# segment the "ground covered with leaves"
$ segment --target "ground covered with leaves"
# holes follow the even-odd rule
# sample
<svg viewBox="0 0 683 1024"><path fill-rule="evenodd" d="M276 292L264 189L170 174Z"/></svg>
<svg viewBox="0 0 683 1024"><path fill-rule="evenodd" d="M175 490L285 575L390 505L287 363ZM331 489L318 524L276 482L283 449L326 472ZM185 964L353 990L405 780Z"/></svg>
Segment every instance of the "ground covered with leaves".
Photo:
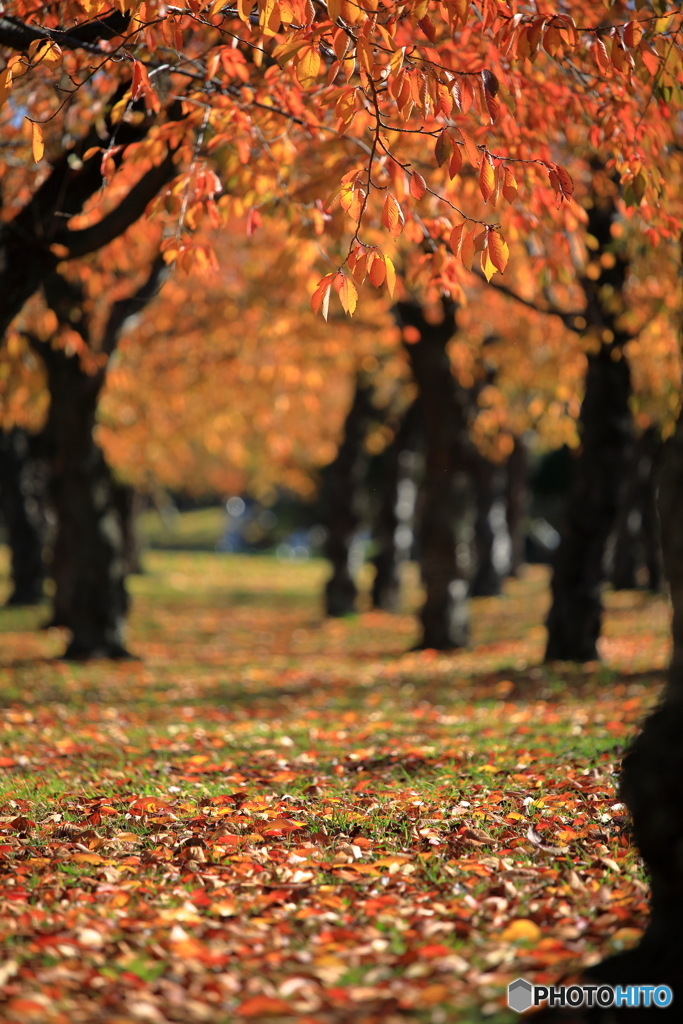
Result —
<svg viewBox="0 0 683 1024"><path fill-rule="evenodd" d="M431 651L407 653L417 637L411 610L419 600L413 566L407 566L405 615L363 612L346 620L321 620L319 595L326 572L324 563L279 563L273 558L149 552L144 576L135 578L130 646L140 661L72 665L55 660L65 641L59 631L36 629L47 610L1 610L0 903L0 1020L53 1024L270 1020L303 1024L508 1021L503 992L513 978L553 979L636 941L647 916L647 886L615 788L619 755L659 693L668 653L668 611L664 599L633 593L609 594L602 663L580 670L540 668L548 573L536 566L507 584L504 597L475 601L473 650L446 656Z"/></svg>

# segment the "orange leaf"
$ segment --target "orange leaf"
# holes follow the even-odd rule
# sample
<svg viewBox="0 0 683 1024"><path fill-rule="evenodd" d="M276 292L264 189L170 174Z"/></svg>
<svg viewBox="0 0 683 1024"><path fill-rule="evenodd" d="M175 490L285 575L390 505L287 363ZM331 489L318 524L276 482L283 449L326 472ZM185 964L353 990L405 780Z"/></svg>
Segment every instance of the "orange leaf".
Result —
<svg viewBox="0 0 683 1024"><path fill-rule="evenodd" d="M455 177L462 167L462 148L458 145L454 145L449 165L448 173L451 179Z"/></svg>
<svg viewBox="0 0 683 1024"><path fill-rule="evenodd" d="M4 104L11 90L12 76L12 71L10 68L6 68L0 75L0 107Z"/></svg>
<svg viewBox="0 0 683 1024"><path fill-rule="evenodd" d="M486 203L493 193L495 188L495 174L494 169L488 154L483 154L479 171L479 184L481 193Z"/></svg>
<svg viewBox="0 0 683 1024"><path fill-rule="evenodd" d="M36 122L31 122L32 146L32 153L34 162L38 163L42 159L44 152L44 144L42 130L41 126Z"/></svg>
<svg viewBox="0 0 683 1024"><path fill-rule="evenodd" d="M450 237L450 246L453 254L457 256L459 254L466 222L464 222L453 228Z"/></svg>
<svg viewBox="0 0 683 1024"><path fill-rule="evenodd" d="M435 156L438 166L442 166L449 158L451 154L453 142L446 128L438 136L435 148Z"/></svg>
<svg viewBox="0 0 683 1024"><path fill-rule="evenodd" d="M410 181L410 194L417 200L421 199L424 195L426 190L426 183L424 178L417 172L413 172Z"/></svg>
<svg viewBox="0 0 683 1024"><path fill-rule="evenodd" d="M378 288L384 283L386 276L386 267L384 259L379 253L373 253L369 274L370 280L373 285Z"/></svg>
<svg viewBox="0 0 683 1024"><path fill-rule="evenodd" d="M400 205L393 196L389 194L385 199L382 216L382 221L385 226L393 238L399 237L404 227L404 217Z"/></svg>
<svg viewBox="0 0 683 1024"><path fill-rule="evenodd" d="M514 202L517 196L518 188L514 174L511 168L507 164L504 168L504 181L502 191L504 198L510 203Z"/></svg>
<svg viewBox="0 0 683 1024"><path fill-rule="evenodd" d="M462 262L466 269L471 271L475 252L475 242L476 228L475 227L462 238L460 251L460 255Z"/></svg>
<svg viewBox="0 0 683 1024"><path fill-rule="evenodd" d="M316 316L320 311L326 321L328 318L330 295L332 285L332 281L336 274L327 274L319 283L311 299L311 307Z"/></svg>
<svg viewBox="0 0 683 1024"><path fill-rule="evenodd" d="M505 270L509 257L509 250L506 242L498 231L492 230L488 236L488 249L491 263L501 274Z"/></svg>
<svg viewBox="0 0 683 1024"><path fill-rule="evenodd" d="M464 129L458 128L463 141L466 155L468 160L473 168L478 168L480 157L478 148L473 138Z"/></svg>
<svg viewBox="0 0 683 1024"><path fill-rule="evenodd" d="M256 1017L261 1018L271 1016L291 1016L293 1010L292 1005L281 999L271 997L264 995L258 995L246 1000L237 1009L237 1014L246 1017Z"/></svg>

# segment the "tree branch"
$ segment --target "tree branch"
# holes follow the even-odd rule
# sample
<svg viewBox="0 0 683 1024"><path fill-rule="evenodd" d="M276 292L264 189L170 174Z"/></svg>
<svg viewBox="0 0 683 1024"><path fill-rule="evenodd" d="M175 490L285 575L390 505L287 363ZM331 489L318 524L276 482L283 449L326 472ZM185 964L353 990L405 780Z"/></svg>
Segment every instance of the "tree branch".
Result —
<svg viewBox="0 0 683 1024"><path fill-rule="evenodd" d="M141 311L158 293L168 273L168 267L160 254L153 263L146 281L135 294L127 298L116 301L112 306L102 339L101 350L109 356L113 353L125 323L128 319Z"/></svg>
<svg viewBox="0 0 683 1024"><path fill-rule="evenodd" d="M116 208L91 227L74 231L65 230L55 235L55 241L65 246L69 251L69 258L77 258L88 254L102 247L120 235L131 225L141 217L150 201L155 197L161 188L172 176L174 170L173 155L170 151L160 164L147 171Z"/></svg>
<svg viewBox="0 0 683 1024"><path fill-rule="evenodd" d="M494 284L487 282L491 288L503 294L530 309L540 314L555 316L561 319L566 327L570 329L575 329L574 320L578 317L583 317L585 311L566 312L553 305L548 308L544 308L538 305L534 302L526 299L502 283ZM482 280L486 282L486 278L482 271L473 268L473 272Z"/></svg>
<svg viewBox="0 0 683 1024"><path fill-rule="evenodd" d="M101 54L102 52L97 44L84 39L80 39L68 33L27 24L11 16L2 16L0 20L0 45L19 51L27 51L33 41L44 39L52 40L65 49L83 49L88 52Z"/></svg>

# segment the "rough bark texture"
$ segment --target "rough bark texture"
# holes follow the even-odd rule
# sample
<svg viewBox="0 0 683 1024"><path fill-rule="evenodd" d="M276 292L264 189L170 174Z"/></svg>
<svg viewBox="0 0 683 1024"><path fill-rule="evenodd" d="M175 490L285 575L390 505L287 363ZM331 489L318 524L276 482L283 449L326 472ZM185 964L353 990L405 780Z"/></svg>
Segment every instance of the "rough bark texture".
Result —
<svg viewBox="0 0 683 1024"><path fill-rule="evenodd" d="M349 569L349 556L352 541L360 520L358 512L358 487L366 462L363 444L373 411L371 388L359 378L352 403L345 422L344 437L335 460L327 469L323 499L325 507L324 522L328 532L325 548L325 554L332 564L332 575L325 586L325 611L328 616L339 617L352 613L355 609L357 587Z"/></svg>
<svg viewBox="0 0 683 1024"><path fill-rule="evenodd" d="M661 591L663 580L660 533L656 507L657 478L660 466L662 445L657 429L652 427L644 431L636 443L621 498L615 538L611 579L615 589L635 589L638 585L637 572L643 565L647 570L649 590L656 592Z"/></svg>
<svg viewBox="0 0 683 1024"><path fill-rule="evenodd" d="M527 514L528 502L528 489L527 485L528 469L528 450L523 438L516 437L513 450L507 464L505 493L507 526L511 544L511 559L509 571L510 576L516 577L524 560L524 522Z"/></svg>
<svg viewBox="0 0 683 1024"><path fill-rule="evenodd" d="M393 612L397 610L400 596L399 557L396 541L396 531L400 524L397 508L399 479L402 473L401 454L417 445L421 426L422 414L420 401L416 400L404 414L400 426L392 443L383 454L382 491L373 534L373 539L377 549L373 559L376 571L372 589L372 603L374 607Z"/></svg>
<svg viewBox="0 0 683 1024"><path fill-rule="evenodd" d="M399 324L417 329L421 340L407 346L412 369L421 394L424 421L425 469L420 499L421 515L421 568L427 595L421 614L422 630L421 647L446 650L464 646L468 640L468 598L471 557L467 531L472 529L471 444L469 437L470 397L453 376L446 346L455 333L455 306L444 302L443 321L436 324L427 322L420 305L402 301L396 307Z"/></svg>
<svg viewBox="0 0 683 1024"><path fill-rule="evenodd" d="M0 507L11 552L11 570L13 589L7 603L11 605L36 605L44 599L44 583L46 575L43 552L46 535L45 497L46 475L40 462L31 456L29 435L19 427L0 435Z"/></svg>
<svg viewBox="0 0 683 1024"><path fill-rule="evenodd" d="M602 269L598 279L580 278L587 300L585 315L586 327L603 339L599 351L589 354L585 393L579 421L581 447L576 460L567 516L555 560L552 587L553 600L547 622L548 638L545 661L564 660L583 662L598 658L596 642L600 634L602 610L601 589L605 578L604 557L606 544L616 522L619 498L633 443L633 428L629 402L631 388L629 367L623 355L623 346L630 336L618 327L628 266L624 259L617 258L613 266ZM612 248L611 226L616 213L614 197L598 201L589 211L589 231L598 241L597 255Z"/></svg>

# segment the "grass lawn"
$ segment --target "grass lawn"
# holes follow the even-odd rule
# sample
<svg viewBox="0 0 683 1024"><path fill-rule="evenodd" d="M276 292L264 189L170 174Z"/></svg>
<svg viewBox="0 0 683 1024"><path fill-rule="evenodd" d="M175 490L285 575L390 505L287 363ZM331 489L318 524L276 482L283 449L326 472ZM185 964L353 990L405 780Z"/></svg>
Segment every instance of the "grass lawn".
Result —
<svg viewBox="0 0 683 1024"><path fill-rule="evenodd" d="M472 650L445 656L434 652L406 653L417 638L413 612L420 598L414 566L406 566L405 613L393 616L368 610L345 620L322 620L319 595L328 569L323 562L284 563L268 557L148 551L145 576L133 578L130 647L140 661L71 665L54 660L65 644L59 630L37 630L48 610L0 609L0 802L0 1019L10 1022L153 1022L295 1021L299 1024L510 1021L503 994L510 979L551 979L635 941L647 915L647 888L615 790L615 770L625 744L658 695L668 654L668 610L665 600L637 593L609 594L601 664L553 671L542 667L547 570L532 566L498 598L474 601ZM2 552L0 589L6 590L7 554Z"/></svg>

